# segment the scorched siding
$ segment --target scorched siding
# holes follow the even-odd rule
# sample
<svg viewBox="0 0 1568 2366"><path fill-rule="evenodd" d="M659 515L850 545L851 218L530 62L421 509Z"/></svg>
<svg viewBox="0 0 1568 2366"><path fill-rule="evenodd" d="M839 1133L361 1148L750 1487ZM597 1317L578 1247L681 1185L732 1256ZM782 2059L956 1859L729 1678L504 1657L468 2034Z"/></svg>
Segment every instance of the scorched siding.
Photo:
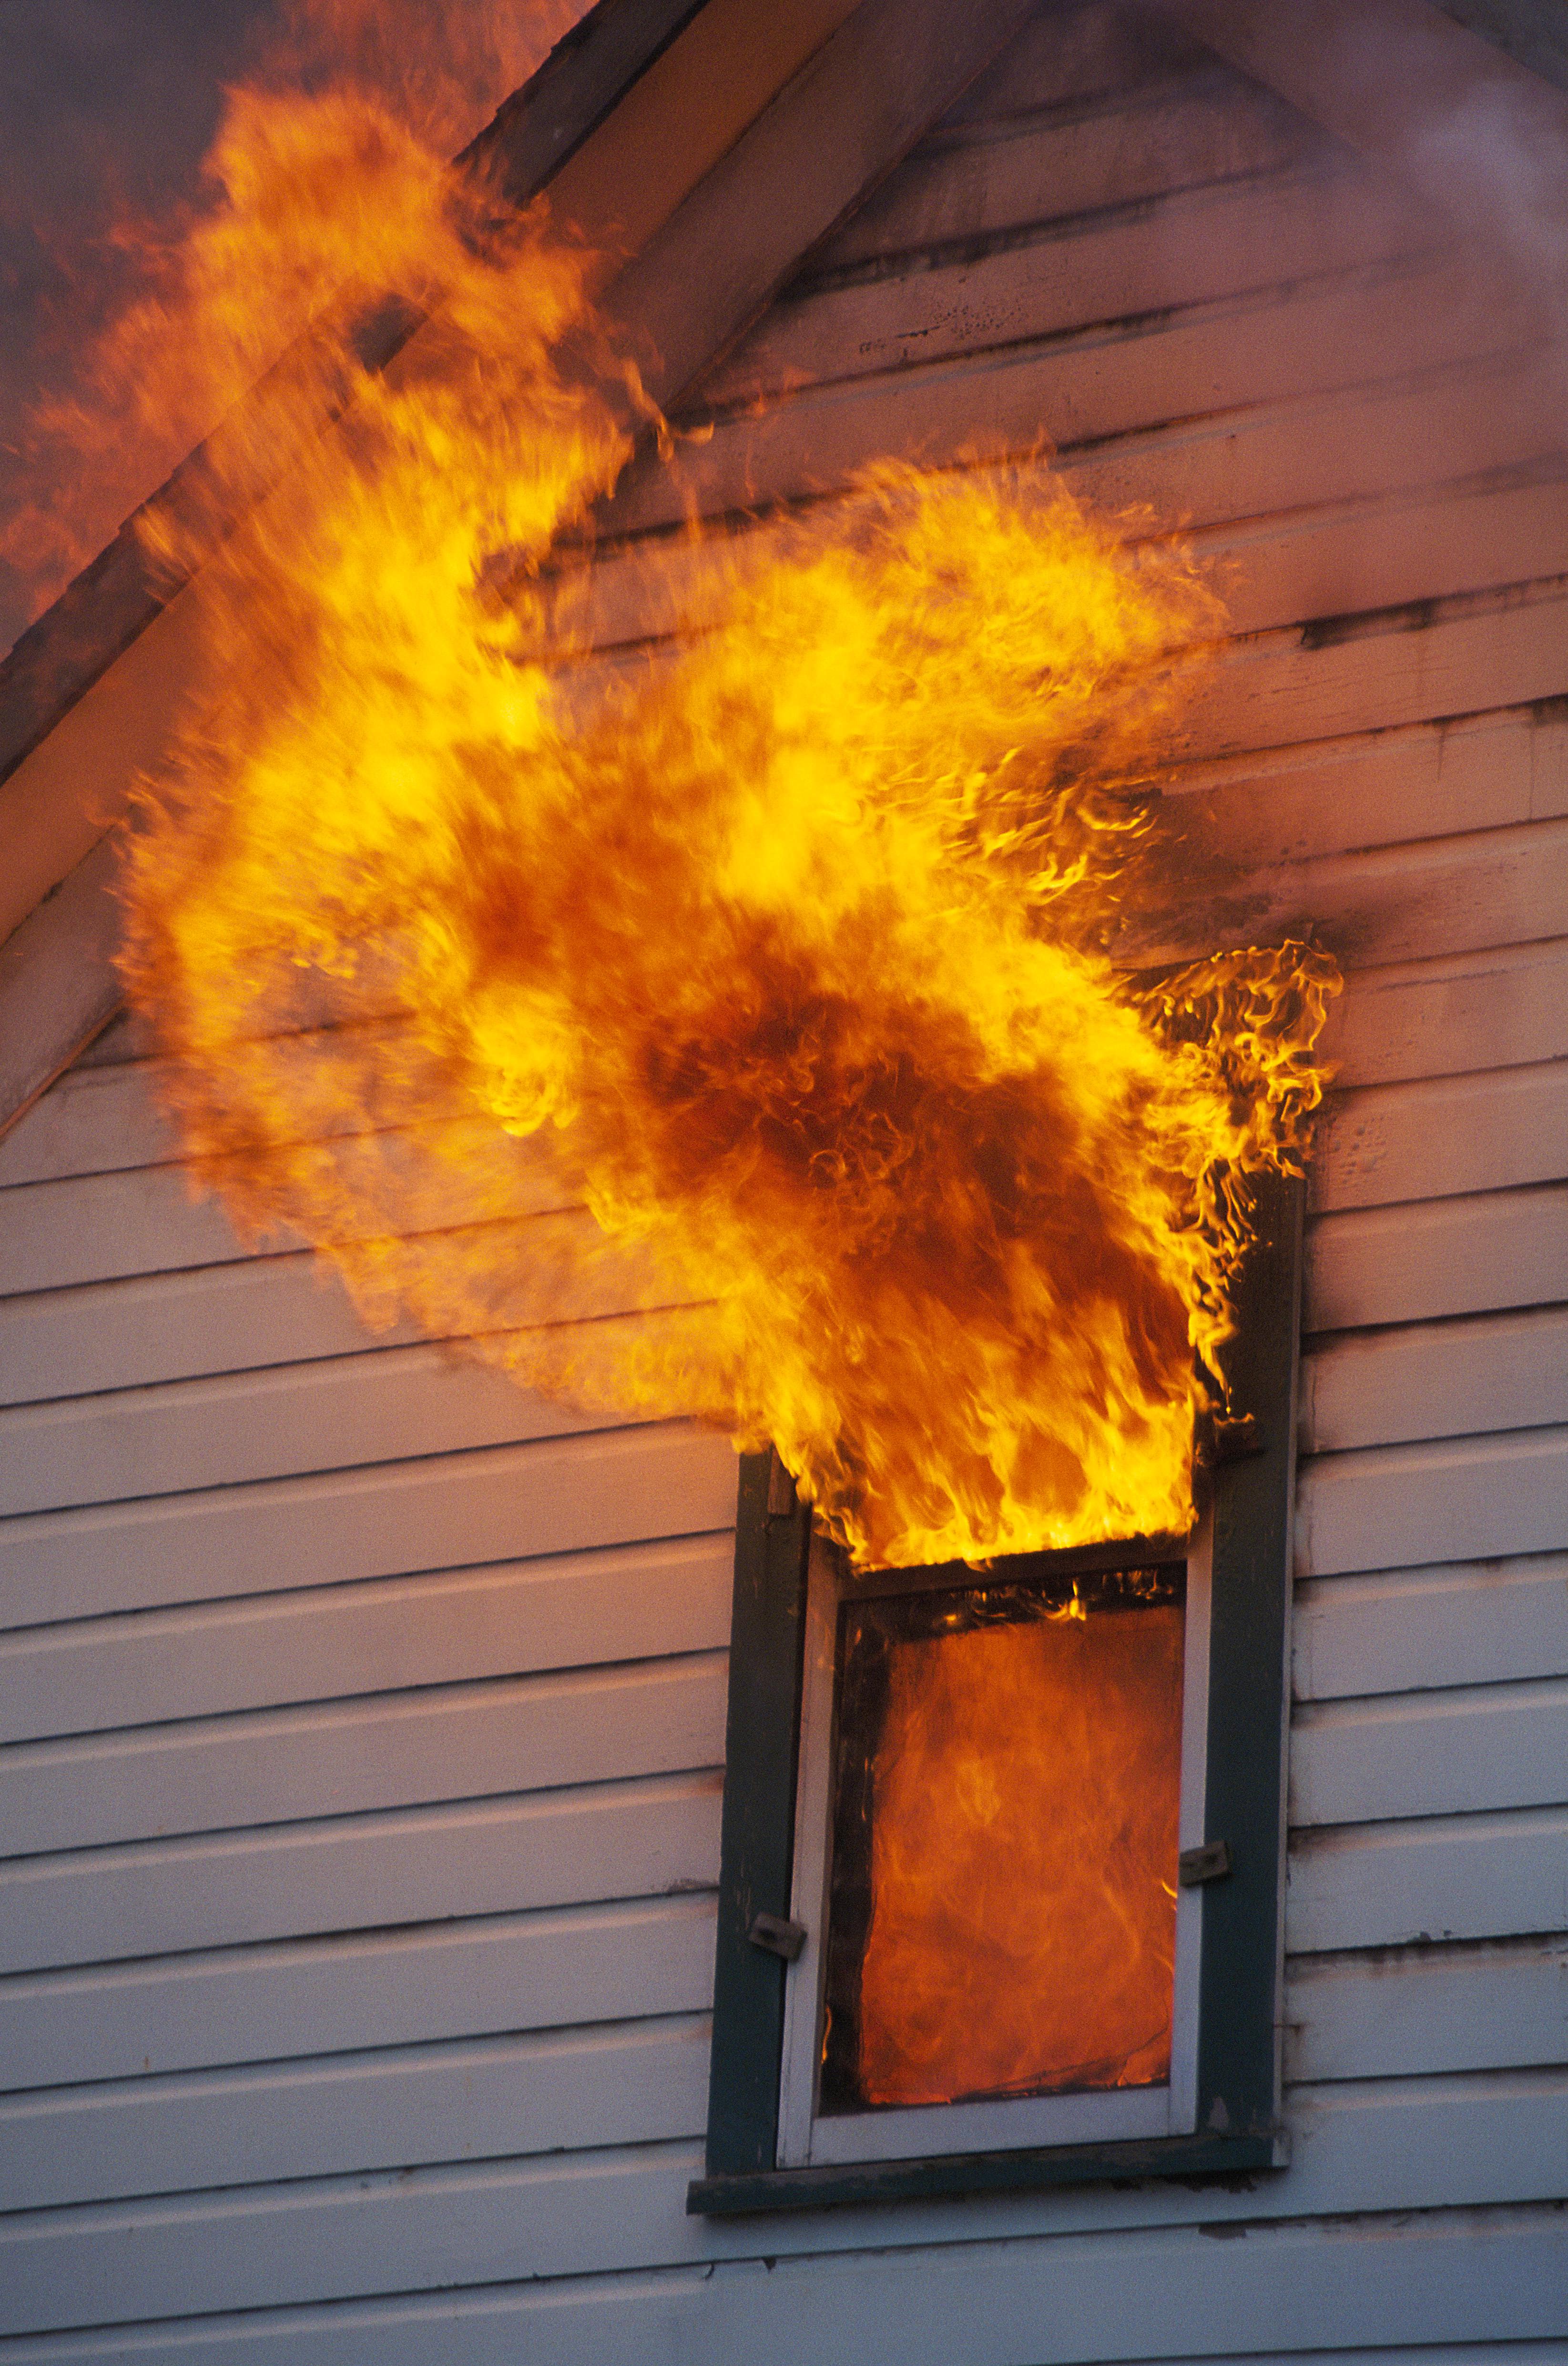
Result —
<svg viewBox="0 0 1568 2366"><path fill-rule="evenodd" d="M1314 923L1348 963L1308 1228L1285 2020L1293 2166L1244 2192L1151 2186L717 2226L684 2215L704 2113L734 1457L684 1425L590 1425L403 1334L372 1342L296 1250L245 1258L213 1206L190 1202L129 1031L105 1040L0 1145L0 1583L5 1585L0 2150L0 2359L140 2358L330 2366L728 2366L741 2355L989 2366L1118 2358L1464 2357L1568 2338L1568 1099L1564 1094L1568 749L1561 384L1517 313L1439 221L1230 71L1095 5L1048 12L709 377L684 469L711 513L827 488L865 459L1048 435L1085 494L1182 524L1224 570L1236 637L1190 718L1180 782L1244 869L1256 935ZM636 536L673 523L679 504L657 468L622 489L586 607L606 646L638 637L651 614Z"/></svg>

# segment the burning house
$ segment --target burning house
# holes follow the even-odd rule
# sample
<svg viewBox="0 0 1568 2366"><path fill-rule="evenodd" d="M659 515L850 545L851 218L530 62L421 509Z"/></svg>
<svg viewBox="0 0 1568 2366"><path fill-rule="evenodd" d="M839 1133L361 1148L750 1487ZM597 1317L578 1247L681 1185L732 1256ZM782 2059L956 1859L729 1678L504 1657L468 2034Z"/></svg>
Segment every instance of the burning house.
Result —
<svg viewBox="0 0 1568 2366"><path fill-rule="evenodd" d="M1568 109L1518 10L1237 0L602 0L450 171L386 119L313 99L268 150L279 188L329 192L310 327L36 626L0 673L1 1011L3 2357L568 2363L791 2355L1015 2366L1106 2359L1542 2356L1568 2337L1568 1218L1565 992Z"/></svg>

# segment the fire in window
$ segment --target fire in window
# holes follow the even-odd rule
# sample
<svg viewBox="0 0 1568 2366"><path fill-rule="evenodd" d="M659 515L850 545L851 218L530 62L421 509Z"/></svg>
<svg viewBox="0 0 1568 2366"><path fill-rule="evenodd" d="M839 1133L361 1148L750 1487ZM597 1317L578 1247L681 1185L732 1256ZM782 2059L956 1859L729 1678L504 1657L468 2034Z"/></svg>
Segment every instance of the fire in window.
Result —
<svg viewBox="0 0 1568 2366"><path fill-rule="evenodd" d="M1075 2180L1276 2167L1284 1669L1301 1188L1282 1180L1260 1186L1258 1235L1238 1285L1233 1417L1204 1442L1203 1514L1192 1534L924 1569L858 1570L812 1527L778 1463L754 1457L742 1480L708 2168L690 2206L717 2213Z"/></svg>
<svg viewBox="0 0 1568 2366"><path fill-rule="evenodd" d="M816 1545L810 1567L795 1905L807 1936L787 1984L779 2158L801 2164L953 2152L986 2143L1165 2135L1192 2124L1195 1898L1177 1882L1182 1842L1201 1837L1203 1763L1195 1751L1183 1786L1184 1707L1201 1703L1205 1686L1206 1556L1069 1572L1047 1557L1005 1562L980 1580L962 1568L856 1579L831 1548Z"/></svg>

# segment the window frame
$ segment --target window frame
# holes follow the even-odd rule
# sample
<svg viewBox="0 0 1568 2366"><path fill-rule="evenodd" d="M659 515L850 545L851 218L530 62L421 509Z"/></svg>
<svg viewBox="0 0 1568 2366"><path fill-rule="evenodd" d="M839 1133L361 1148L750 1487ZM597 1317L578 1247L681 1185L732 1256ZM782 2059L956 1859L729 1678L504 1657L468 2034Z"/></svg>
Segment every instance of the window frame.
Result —
<svg viewBox="0 0 1568 2366"><path fill-rule="evenodd" d="M822 2115L814 2106L830 1879L836 1641L840 1604L848 1598L873 1599L976 1583L964 1565L862 1576L844 1572L835 1549L813 1532L809 1548L804 1665L793 1875L793 1919L807 1933L801 1955L786 1967L778 2166L839 2165L1073 2143L1138 2140L1193 2131L1196 2118L1196 2045L1202 1935L1202 1893L1196 1886L1177 1891L1171 2077L1157 2085ZM1204 1842L1210 1594L1207 1515L1186 1545L1152 1539L997 1563L997 1580L1026 1579L1042 1562L1058 1582L1126 1566L1184 1561L1182 1714L1179 1847L1185 1850Z"/></svg>
<svg viewBox="0 0 1568 2366"><path fill-rule="evenodd" d="M1191 2134L1025 2145L901 2158L778 2166L787 1964L750 1937L759 1913L788 1922L791 1903L811 1540L810 1515L773 1455L742 1457L738 1501L706 2170L689 2189L689 2212L717 2215L1167 2176L1231 2176L1285 2166L1289 2147L1280 2117L1280 1991L1282 1960L1290 1597L1304 1186L1295 1178L1263 1177L1251 1185L1253 1239L1234 1290L1238 1331L1227 1356L1232 1408L1211 1449L1209 1656L1204 1838L1229 1848L1229 1872L1202 1884L1194 2125ZM1103 1549L1060 1559L1105 1567Z"/></svg>

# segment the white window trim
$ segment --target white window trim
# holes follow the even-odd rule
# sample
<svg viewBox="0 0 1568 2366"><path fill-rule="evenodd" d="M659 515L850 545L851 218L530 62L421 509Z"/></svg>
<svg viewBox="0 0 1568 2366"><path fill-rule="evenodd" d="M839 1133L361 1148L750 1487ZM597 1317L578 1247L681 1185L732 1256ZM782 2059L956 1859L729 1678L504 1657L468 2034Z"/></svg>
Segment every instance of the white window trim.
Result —
<svg viewBox="0 0 1568 2366"><path fill-rule="evenodd" d="M1167 2085L818 2117L816 2107L828 1884L835 1643L841 1588L834 1554L813 1534L810 1558L804 1643L805 1657L794 1834L792 1918L807 1932L803 1948L787 1974L777 2163L779 2168L916 2158L1006 2149L1144 2139L1192 2134L1195 2127L1202 1891L1178 1889L1170 2078ZM1205 1515L1187 1545L1179 1849L1195 1847L1204 1841L1210 1651L1210 1527Z"/></svg>

